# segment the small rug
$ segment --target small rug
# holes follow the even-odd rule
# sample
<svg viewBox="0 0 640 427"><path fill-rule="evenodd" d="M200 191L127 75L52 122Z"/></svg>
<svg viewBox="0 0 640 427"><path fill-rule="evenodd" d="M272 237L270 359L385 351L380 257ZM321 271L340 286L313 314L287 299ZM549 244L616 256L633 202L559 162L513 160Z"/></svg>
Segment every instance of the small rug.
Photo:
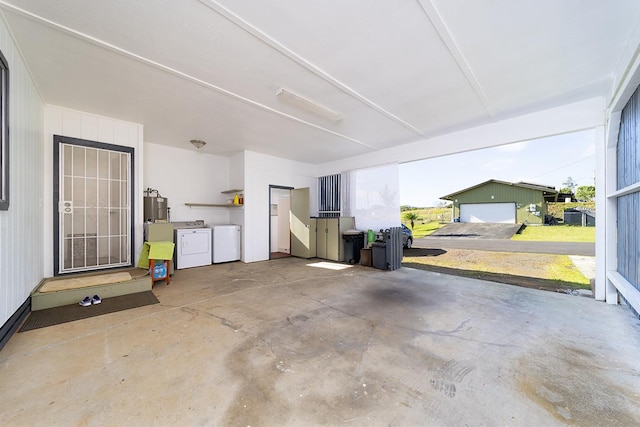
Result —
<svg viewBox="0 0 640 427"><path fill-rule="evenodd" d="M155 295L150 291L149 291L113 297L103 299L101 304L84 307L76 304L57 307L31 312L19 331L22 332L45 327L88 318L96 316L159 303Z"/></svg>

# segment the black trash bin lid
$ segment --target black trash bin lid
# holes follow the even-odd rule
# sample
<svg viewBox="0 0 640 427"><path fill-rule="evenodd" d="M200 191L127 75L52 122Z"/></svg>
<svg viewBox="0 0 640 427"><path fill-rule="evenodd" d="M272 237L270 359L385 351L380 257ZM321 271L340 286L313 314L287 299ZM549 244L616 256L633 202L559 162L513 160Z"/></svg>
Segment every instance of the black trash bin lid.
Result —
<svg viewBox="0 0 640 427"><path fill-rule="evenodd" d="M347 230L343 232L343 235L355 235L364 234L364 232L359 230L351 229L352 230Z"/></svg>

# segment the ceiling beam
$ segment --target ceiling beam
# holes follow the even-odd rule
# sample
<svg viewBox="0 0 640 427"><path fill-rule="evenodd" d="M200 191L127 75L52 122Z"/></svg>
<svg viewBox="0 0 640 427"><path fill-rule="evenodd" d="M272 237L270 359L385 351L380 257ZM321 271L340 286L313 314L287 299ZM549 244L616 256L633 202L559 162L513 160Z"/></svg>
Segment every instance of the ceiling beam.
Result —
<svg viewBox="0 0 640 427"><path fill-rule="evenodd" d="M364 154L319 165L318 175L327 175L342 171L375 166L392 162L402 163L471 151L503 145L598 128L605 124L603 97L597 97L586 100L493 122L422 140L416 141L371 153Z"/></svg>
<svg viewBox="0 0 640 427"><path fill-rule="evenodd" d="M476 95L478 99L491 119L495 121L495 112L481 84L477 78L471 67L447 26L432 0L417 0L422 9L451 55Z"/></svg>
<svg viewBox="0 0 640 427"><path fill-rule="evenodd" d="M0 7L20 15L73 37L104 49L109 50L130 59L162 71L205 88L262 110L333 135L340 138L375 151L379 150L379 148L359 140L331 130L280 111L235 93L176 69L152 60L89 35L65 26L8 3L4 0L0 0Z"/></svg>

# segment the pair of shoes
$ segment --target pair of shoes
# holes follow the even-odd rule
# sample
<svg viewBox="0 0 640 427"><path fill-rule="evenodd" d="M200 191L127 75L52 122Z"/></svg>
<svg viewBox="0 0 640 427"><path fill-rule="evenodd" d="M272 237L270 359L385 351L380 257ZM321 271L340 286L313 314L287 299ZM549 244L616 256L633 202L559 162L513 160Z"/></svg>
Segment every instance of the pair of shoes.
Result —
<svg viewBox="0 0 640 427"><path fill-rule="evenodd" d="M84 306L88 306L92 305L99 304L102 302L100 297L98 295L94 295L93 297L86 296L84 299L79 302L79 305Z"/></svg>

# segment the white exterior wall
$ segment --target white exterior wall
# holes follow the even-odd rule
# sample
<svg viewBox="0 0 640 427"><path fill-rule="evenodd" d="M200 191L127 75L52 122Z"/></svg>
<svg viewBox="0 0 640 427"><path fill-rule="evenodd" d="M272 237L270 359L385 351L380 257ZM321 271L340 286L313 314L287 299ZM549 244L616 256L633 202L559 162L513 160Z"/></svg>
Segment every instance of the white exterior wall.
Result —
<svg viewBox="0 0 640 427"><path fill-rule="evenodd" d="M134 205L135 213L134 236L136 249L134 266L137 262L142 242L143 230L142 192L144 151L143 142L143 125L132 123L54 106L45 106L45 131L41 149L44 154L44 189L42 197L44 201L44 239L43 256L44 272L47 277L53 276L53 153L53 134L134 148Z"/></svg>
<svg viewBox="0 0 640 427"><path fill-rule="evenodd" d="M187 207L184 203L194 203L213 204L224 203L229 196L220 193L229 189L229 158L208 154L190 149L182 149L149 143L144 143L145 151L144 174L142 190L149 188L158 190L162 196L168 198L170 210L171 221L188 221L200 219L204 220L206 224L230 224L230 208L210 207Z"/></svg>
<svg viewBox="0 0 640 427"><path fill-rule="evenodd" d="M0 47L8 63L9 69L9 121L10 139L9 143L10 193L10 205L8 211L0 211L0 326L4 324L28 298L31 292L39 283L43 277L43 266L37 261L42 257L43 237L43 202L42 197L43 175L43 158L41 148L43 129L43 103L6 26L4 20L0 17Z"/></svg>
<svg viewBox="0 0 640 427"><path fill-rule="evenodd" d="M232 156L229 160L229 175L230 177L228 189L245 189L245 171L244 162L245 156L243 151ZM241 232L244 240L244 208L234 208L229 210L229 223L239 225L243 228ZM244 258L244 249L242 249L243 256Z"/></svg>
<svg viewBox="0 0 640 427"><path fill-rule="evenodd" d="M287 186L297 188L310 187L310 195L311 215L317 215L317 202L316 198L317 184L316 166L271 156L245 151L244 155L245 191L245 214L243 236L243 262L251 262L268 260L270 253L269 228L270 222L269 185Z"/></svg>

